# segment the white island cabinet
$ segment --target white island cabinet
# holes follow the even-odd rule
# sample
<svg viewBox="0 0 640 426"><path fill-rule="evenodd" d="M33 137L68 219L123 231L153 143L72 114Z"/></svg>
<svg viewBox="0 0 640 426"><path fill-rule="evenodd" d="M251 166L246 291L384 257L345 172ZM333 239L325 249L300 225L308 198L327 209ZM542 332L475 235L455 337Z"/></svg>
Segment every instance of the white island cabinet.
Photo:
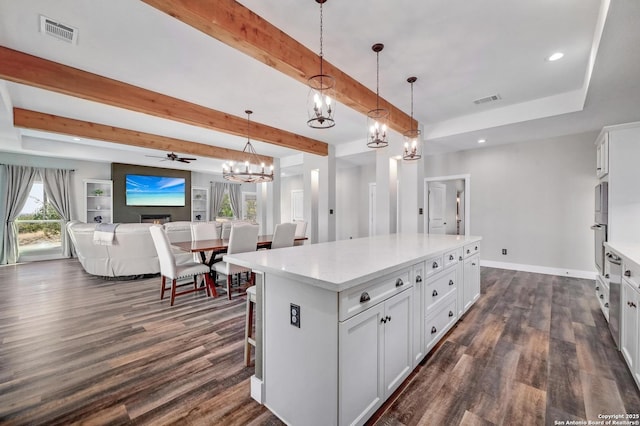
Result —
<svg viewBox="0 0 640 426"><path fill-rule="evenodd" d="M256 367L251 382L251 394L287 424L322 425L340 425L363 424L402 383L439 338L455 324L459 317L457 306L459 294L466 287L457 283L469 281L474 294L463 298L472 304L479 292L479 268L457 268L467 246L479 247L471 256L478 266L480 237L415 234L392 234L387 235L224 256L226 261L253 269L256 274ZM437 338L432 334L433 321L437 322ZM478 277L460 277L463 272Z"/></svg>

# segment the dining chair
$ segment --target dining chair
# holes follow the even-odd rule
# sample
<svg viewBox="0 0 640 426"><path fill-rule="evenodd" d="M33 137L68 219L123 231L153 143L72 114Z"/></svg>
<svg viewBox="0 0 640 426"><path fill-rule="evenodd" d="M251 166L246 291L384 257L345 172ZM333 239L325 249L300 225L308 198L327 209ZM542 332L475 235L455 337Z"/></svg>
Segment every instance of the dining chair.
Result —
<svg viewBox="0 0 640 426"><path fill-rule="evenodd" d="M222 223L221 232L221 238L224 239L229 239L230 237L231 227L232 229L233 223L231 222L224 222Z"/></svg>
<svg viewBox="0 0 640 426"><path fill-rule="evenodd" d="M257 245L259 228L257 225L243 224L237 224L231 228L227 250L227 254L233 254L254 251L257 249ZM226 275L227 279L227 291L228 299L231 300L231 292L232 276L244 273L249 273L249 286L253 285L254 279L251 269L243 267L223 261L212 264L216 273Z"/></svg>
<svg viewBox="0 0 640 426"><path fill-rule="evenodd" d="M158 256L160 266L161 280L161 301L164 297L165 290L171 290L171 298L170 305L174 306L175 297L181 295L203 290L210 292L215 295L215 289L210 289L208 284L202 287L198 287L197 275L205 275L209 273L210 267L204 264L195 262L177 264L168 238L162 226L155 225L150 227L150 231ZM177 289L177 279L192 277L194 288L178 292ZM167 289L166 284L167 278L171 280L171 287Z"/></svg>
<svg viewBox="0 0 640 426"><path fill-rule="evenodd" d="M214 222L191 222L191 235L192 241L197 241L219 239L220 237L217 226ZM194 255L196 261L200 261L210 266L214 263L213 251L206 252L202 252Z"/></svg>
<svg viewBox="0 0 640 426"><path fill-rule="evenodd" d="M297 220L296 221L292 222L296 224L295 238L301 238L306 237L307 223L309 222L305 221L301 221ZM300 242L295 242L295 245L300 245L304 244L304 241L298 241Z"/></svg>
<svg viewBox="0 0 640 426"><path fill-rule="evenodd" d="M298 226L294 223L282 223L277 225L276 226L272 238L271 249L274 249L286 247L290 247L294 245L296 227Z"/></svg>

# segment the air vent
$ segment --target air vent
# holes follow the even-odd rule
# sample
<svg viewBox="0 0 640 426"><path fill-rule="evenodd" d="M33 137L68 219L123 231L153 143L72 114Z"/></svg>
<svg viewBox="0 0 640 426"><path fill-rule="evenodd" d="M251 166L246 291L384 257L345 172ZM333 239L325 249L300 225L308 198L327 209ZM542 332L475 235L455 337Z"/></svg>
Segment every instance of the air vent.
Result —
<svg viewBox="0 0 640 426"><path fill-rule="evenodd" d="M499 94L494 94L496 95L493 95L474 100L473 102L477 105L480 104L496 101L500 100L501 98Z"/></svg>
<svg viewBox="0 0 640 426"><path fill-rule="evenodd" d="M44 16L40 14L40 31L44 34L48 35L67 42L73 44L77 44L78 29L51 19Z"/></svg>

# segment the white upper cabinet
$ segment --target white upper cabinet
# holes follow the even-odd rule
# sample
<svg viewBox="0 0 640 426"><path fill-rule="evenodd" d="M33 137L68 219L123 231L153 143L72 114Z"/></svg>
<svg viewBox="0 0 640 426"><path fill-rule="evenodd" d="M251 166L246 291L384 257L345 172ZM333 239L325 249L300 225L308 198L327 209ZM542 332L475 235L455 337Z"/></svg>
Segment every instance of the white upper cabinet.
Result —
<svg viewBox="0 0 640 426"><path fill-rule="evenodd" d="M608 174L609 170L609 135L608 131L602 131L596 141L596 174L598 178L602 178Z"/></svg>

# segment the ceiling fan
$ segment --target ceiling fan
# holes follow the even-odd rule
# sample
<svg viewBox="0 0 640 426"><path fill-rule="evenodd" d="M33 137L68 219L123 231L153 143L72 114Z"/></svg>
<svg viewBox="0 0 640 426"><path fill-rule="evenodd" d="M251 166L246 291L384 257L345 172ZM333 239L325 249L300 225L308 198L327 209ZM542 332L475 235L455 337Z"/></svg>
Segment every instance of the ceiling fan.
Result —
<svg viewBox="0 0 640 426"><path fill-rule="evenodd" d="M162 161L176 161L186 163L197 160L196 158L181 157L174 153L175 152L169 152L171 153L167 153L165 157L146 155L147 157L162 158L161 162Z"/></svg>

